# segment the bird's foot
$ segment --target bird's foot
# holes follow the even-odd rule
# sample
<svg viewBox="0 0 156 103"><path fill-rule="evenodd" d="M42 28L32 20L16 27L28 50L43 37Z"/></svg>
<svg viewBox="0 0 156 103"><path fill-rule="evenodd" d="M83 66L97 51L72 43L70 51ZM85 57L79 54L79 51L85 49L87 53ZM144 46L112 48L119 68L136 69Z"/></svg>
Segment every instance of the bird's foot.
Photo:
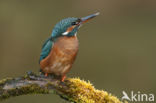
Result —
<svg viewBox="0 0 156 103"><path fill-rule="evenodd" d="M61 82L65 82L64 81L66 77L65 74L63 77L62 75Z"/></svg>
<svg viewBox="0 0 156 103"><path fill-rule="evenodd" d="M48 73L45 73L45 77L48 77Z"/></svg>
<svg viewBox="0 0 156 103"><path fill-rule="evenodd" d="M44 78L48 78L49 76L49 74L47 73L40 72L40 77Z"/></svg>
<svg viewBox="0 0 156 103"><path fill-rule="evenodd" d="M60 85L65 86L66 86L65 81L64 83L66 76L62 76L61 78Z"/></svg>

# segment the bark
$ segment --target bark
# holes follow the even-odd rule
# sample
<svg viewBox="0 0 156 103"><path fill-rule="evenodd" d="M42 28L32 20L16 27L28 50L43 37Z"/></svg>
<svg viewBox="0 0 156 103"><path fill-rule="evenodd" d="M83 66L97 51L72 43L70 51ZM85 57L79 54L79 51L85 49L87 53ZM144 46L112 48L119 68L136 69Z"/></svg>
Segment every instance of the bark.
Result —
<svg viewBox="0 0 156 103"><path fill-rule="evenodd" d="M64 82L60 82L60 80L52 78L53 77L47 77L47 78L42 75L29 72L24 76L13 78L7 78L0 81L0 101L1 101L8 98L22 95L31 94L48 94L53 93L68 101L70 101L76 103L123 103L116 97L102 90L98 90L94 88L94 87L89 81L87 82L83 81L85 80L81 80L78 78L67 78Z"/></svg>

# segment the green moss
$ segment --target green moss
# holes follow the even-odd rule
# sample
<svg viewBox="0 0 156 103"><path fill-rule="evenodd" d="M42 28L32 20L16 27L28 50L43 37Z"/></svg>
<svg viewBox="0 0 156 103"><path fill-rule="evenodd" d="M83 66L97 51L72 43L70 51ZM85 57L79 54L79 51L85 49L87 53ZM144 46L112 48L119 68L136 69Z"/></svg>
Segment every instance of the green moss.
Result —
<svg viewBox="0 0 156 103"><path fill-rule="evenodd" d="M11 81L13 78L6 78L1 80L0 81L0 86L2 86L7 82Z"/></svg>
<svg viewBox="0 0 156 103"><path fill-rule="evenodd" d="M49 93L49 90L45 88L42 88L35 84L30 84L32 85L25 86L19 89L21 90L19 91L21 95L22 94L27 93L25 94L30 93L36 94L40 93L44 94L47 93L45 94Z"/></svg>
<svg viewBox="0 0 156 103"><path fill-rule="evenodd" d="M0 100L3 100L10 97L10 94L6 93L4 93L0 96Z"/></svg>
<svg viewBox="0 0 156 103"><path fill-rule="evenodd" d="M29 77L27 74L23 76L24 79L28 79Z"/></svg>
<svg viewBox="0 0 156 103"><path fill-rule="evenodd" d="M48 94L49 92L49 90L45 88L42 88L35 84L30 84L32 85L29 85L17 88L13 88L6 91L8 92L3 92L3 93L0 97L0 99L4 99L8 98L12 96L17 96L27 94L41 94L39 93L44 94Z"/></svg>

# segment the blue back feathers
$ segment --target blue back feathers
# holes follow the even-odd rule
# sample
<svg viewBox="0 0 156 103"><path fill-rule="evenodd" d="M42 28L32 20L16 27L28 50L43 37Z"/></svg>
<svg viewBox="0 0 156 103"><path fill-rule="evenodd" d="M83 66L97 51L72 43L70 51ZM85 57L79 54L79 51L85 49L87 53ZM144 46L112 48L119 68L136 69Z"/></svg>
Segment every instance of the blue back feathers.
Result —
<svg viewBox="0 0 156 103"><path fill-rule="evenodd" d="M51 38L48 38L45 42L42 47L42 52L41 50L40 58L39 62L48 56L48 54L49 54L52 47L53 43Z"/></svg>

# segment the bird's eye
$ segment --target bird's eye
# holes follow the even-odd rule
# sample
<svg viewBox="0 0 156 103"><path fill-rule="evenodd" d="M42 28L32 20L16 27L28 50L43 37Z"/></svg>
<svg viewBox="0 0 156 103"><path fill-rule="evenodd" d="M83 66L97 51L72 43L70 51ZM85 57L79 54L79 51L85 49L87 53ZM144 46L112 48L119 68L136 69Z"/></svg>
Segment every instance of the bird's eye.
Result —
<svg viewBox="0 0 156 103"><path fill-rule="evenodd" d="M76 25L78 23L76 22L72 22L72 25Z"/></svg>
<svg viewBox="0 0 156 103"><path fill-rule="evenodd" d="M80 19L76 20L76 21L71 23L71 25L78 25L81 21L81 19Z"/></svg>

